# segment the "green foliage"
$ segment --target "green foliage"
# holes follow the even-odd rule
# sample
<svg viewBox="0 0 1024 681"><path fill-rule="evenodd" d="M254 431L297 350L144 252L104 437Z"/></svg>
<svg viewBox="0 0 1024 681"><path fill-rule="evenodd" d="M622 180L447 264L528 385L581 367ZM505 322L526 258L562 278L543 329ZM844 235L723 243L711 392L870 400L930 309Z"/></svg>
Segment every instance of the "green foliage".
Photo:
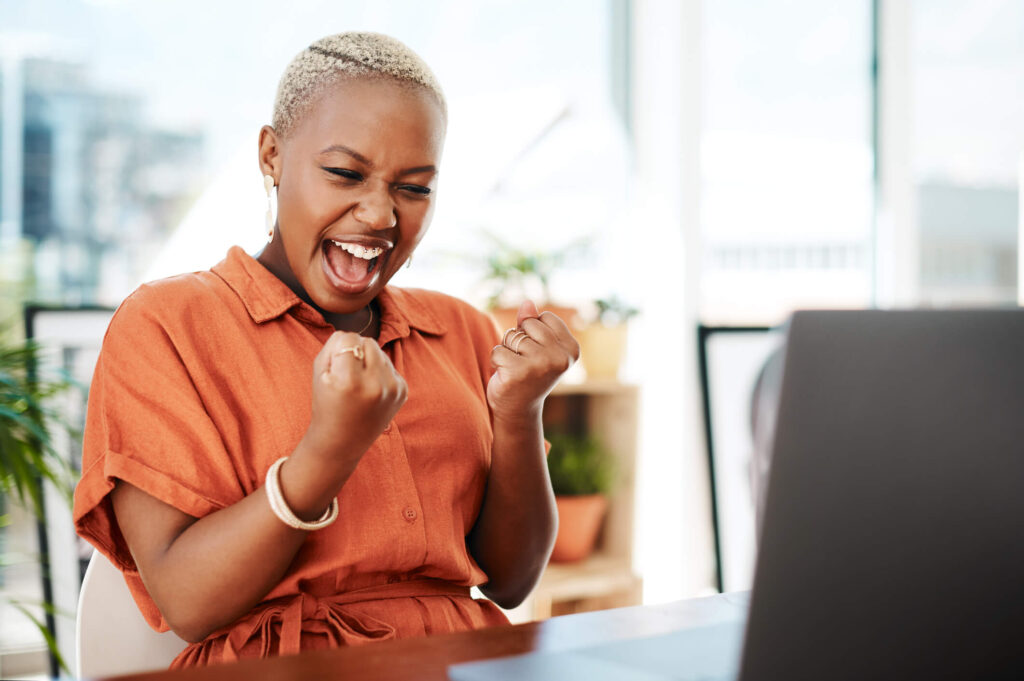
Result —
<svg viewBox="0 0 1024 681"><path fill-rule="evenodd" d="M24 616L31 621L32 625L36 628L45 641L60 668L65 672L70 675L71 671L65 662L60 652L55 638L53 634L47 627L44 621L35 616L28 608L27 605L34 605L41 608L46 612L50 614L61 614L65 615L68 613L58 613L54 607L47 603L38 603L26 604L20 601L13 599L8 599L9 603Z"/></svg>
<svg viewBox="0 0 1024 681"><path fill-rule="evenodd" d="M593 436L579 436L559 431L544 433L551 447L548 457L548 467L555 495L607 494L611 488L614 475L614 459L608 450Z"/></svg>
<svg viewBox="0 0 1024 681"><path fill-rule="evenodd" d="M71 386L71 381L64 377L40 378L37 374L41 352L39 345L33 342L9 342L10 334L0 334L0 448L0 501L12 500L34 512L38 517L43 517L42 489L44 481L50 480L70 504L73 472L64 458L60 456L53 444L52 428L62 428L77 439L78 435L57 411L45 405L53 398ZM53 633L21 602L4 595L6 601L25 616L40 633L63 670L70 673L59 653ZM0 512L0 529L10 524L8 514ZM0 556L0 569L10 562L12 556ZM53 607L46 603L37 605L52 613Z"/></svg>
<svg viewBox="0 0 1024 681"><path fill-rule="evenodd" d="M501 307L502 298L514 303L527 298L538 297L541 304L550 301L550 280L555 271L571 256L588 248L590 240L584 239L555 251L525 250L514 246L492 233L484 231L483 235L491 245L484 259L483 284L489 289L488 308Z"/></svg>
<svg viewBox="0 0 1024 681"><path fill-rule="evenodd" d="M63 428L77 438L77 433L72 430L55 410L45 404L72 384L65 377L41 378L35 375L35 368L39 365L40 349L38 345L30 341L25 343L0 344L0 494L11 498L38 515L42 515L42 482L48 479L70 501L73 476L69 465L53 446L52 427Z"/></svg>
<svg viewBox="0 0 1024 681"><path fill-rule="evenodd" d="M620 300L615 294L607 298L594 300L597 310L598 319L604 326L615 326L627 322L629 319L638 314L638 309L627 304Z"/></svg>

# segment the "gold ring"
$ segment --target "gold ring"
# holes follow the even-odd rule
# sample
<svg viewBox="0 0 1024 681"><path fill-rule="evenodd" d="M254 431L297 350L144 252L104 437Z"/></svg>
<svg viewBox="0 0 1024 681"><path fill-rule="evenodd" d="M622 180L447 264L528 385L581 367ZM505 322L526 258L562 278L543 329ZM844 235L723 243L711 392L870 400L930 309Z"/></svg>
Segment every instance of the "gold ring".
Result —
<svg viewBox="0 0 1024 681"><path fill-rule="evenodd" d="M362 345L346 347L335 351L336 356L338 354L352 353L354 357L365 364L365 353Z"/></svg>
<svg viewBox="0 0 1024 681"><path fill-rule="evenodd" d="M513 347L512 343L517 343L516 347L518 347L518 342L522 342L520 340L528 335L522 330L517 330L515 334L511 338L508 343L503 344L505 347L516 354L519 354Z"/></svg>
<svg viewBox="0 0 1024 681"><path fill-rule="evenodd" d="M514 338L515 347L511 348L514 353L518 355L520 354L518 349L523 341L530 336L526 332L522 332L522 335Z"/></svg>

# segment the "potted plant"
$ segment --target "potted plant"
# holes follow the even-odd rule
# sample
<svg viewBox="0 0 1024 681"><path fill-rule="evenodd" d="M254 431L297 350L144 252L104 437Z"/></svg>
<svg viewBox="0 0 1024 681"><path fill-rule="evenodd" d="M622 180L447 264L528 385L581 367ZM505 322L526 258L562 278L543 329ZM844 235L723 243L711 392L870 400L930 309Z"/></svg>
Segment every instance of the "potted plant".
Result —
<svg viewBox="0 0 1024 681"><path fill-rule="evenodd" d="M550 562L576 562L588 557L593 550L607 506L614 470L613 458L608 450L593 436L579 436L564 432L546 432L546 438L551 445L548 457L548 467L555 496L559 520L559 527Z"/></svg>
<svg viewBox="0 0 1024 681"><path fill-rule="evenodd" d="M588 378L593 379L617 379L625 349L628 329L628 321L638 313L637 309L628 305L615 296L611 297L594 301L597 313L594 321L580 329L577 337L581 347L581 360Z"/></svg>
<svg viewBox="0 0 1024 681"><path fill-rule="evenodd" d="M484 271L482 283L488 291L487 308L501 329L516 327L518 307L524 299L535 300L540 311L551 311L572 327L578 324L577 309L551 302L550 281L554 272L572 254L585 246L585 242L576 242L556 251L548 251L524 249L514 246L486 230L483 235L490 244L490 248L484 259Z"/></svg>
<svg viewBox="0 0 1024 681"><path fill-rule="evenodd" d="M43 482L49 480L70 504L73 475L70 466L54 447L51 429L60 428L77 435L57 412L47 406L48 401L71 385L64 377L44 378L38 376L35 369L39 365L40 347L32 342L9 342L0 335L0 500L6 504L13 503L32 511L38 518L43 516ZM55 640L45 624L26 606L31 604L49 612L53 608L47 603L27 604L5 595L7 602L26 616L41 633L61 667L67 670L57 651ZM7 508L0 508L0 528L8 524ZM10 564L21 559L11 556L0 556L0 564Z"/></svg>

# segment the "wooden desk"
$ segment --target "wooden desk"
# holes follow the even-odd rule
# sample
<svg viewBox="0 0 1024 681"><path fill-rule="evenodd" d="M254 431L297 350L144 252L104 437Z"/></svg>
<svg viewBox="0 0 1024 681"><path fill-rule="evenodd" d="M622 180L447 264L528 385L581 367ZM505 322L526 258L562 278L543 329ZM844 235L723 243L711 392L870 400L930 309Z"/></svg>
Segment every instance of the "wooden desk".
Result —
<svg viewBox="0 0 1024 681"><path fill-rule="evenodd" d="M424 638L382 642L363 646L311 652L295 656L256 660L189 670L118 677L121 681L249 681L253 679L272 681L306 681L334 679L349 681L448 681L447 668L457 663L542 651L559 651L620 640L658 635L689 628L732 621L745 617L749 598L747 592L681 601L658 606L642 606L556 617L546 621Z"/></svg>

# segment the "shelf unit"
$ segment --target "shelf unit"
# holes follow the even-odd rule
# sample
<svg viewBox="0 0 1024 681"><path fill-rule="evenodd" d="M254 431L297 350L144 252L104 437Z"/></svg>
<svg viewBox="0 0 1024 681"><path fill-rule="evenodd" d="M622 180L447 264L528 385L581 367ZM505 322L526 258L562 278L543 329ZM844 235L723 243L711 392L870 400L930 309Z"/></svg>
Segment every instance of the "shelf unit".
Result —
<svg viewBox="0 0 1024 681"><path fill-rule="evenodd" d="M633 567L634 512L639 390L636 386L611 380L564 382L558 385L545 402L544 427L555 427L577 433L588 433L596 436L610 451L616 460L616 474L607 512L594 554L580 563L549 565L535 590L523 605L508 614L516 622L544 619L550 616L640 604L642 582Z"/></svg>

